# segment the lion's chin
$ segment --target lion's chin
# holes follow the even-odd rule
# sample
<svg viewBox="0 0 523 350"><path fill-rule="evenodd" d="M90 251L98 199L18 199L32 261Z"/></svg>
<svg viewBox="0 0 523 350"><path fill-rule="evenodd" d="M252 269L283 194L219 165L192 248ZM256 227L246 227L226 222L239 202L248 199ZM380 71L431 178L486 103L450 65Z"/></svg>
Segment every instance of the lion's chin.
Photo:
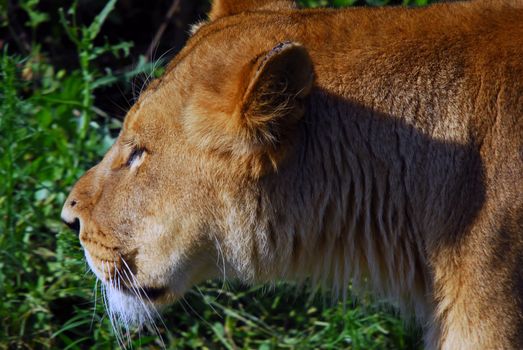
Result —
<svg viewBox="0 0 523 350"><path fill-rule="evenodd" d="M156 319L160 319L160 310L167 304L166 299L165 292L160 290L155 290L156 295L144 296L145 292L139 293L134 293L130 290L123 290L107 285L106 288L106 296L107 310L112 321L119 322L127 326L139 327L145 324L154 323Z"/></svg>

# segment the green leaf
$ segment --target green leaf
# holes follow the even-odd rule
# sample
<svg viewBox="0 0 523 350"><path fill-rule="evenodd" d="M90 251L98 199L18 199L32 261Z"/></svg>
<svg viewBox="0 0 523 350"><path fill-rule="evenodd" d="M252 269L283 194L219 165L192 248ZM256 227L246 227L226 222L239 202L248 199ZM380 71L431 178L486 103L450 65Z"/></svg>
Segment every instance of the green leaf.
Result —
<svg viewBox="0 0 523 350"><path fill-rule="evenodd" d="M344 7L351 6L357 1L355 0L333 0L332 3L333 6L336 7Z"/></svg>
<svg viewBox="0 0 523 350"><path fill-rule="evenodd" d="M101 29L101 28L107 17L113 10L115 6L116 2L116 0L109 0L106 4L102 10L95 18L91 24L88 28L89 38L91 41L95 39L98 35Z"/></svg>

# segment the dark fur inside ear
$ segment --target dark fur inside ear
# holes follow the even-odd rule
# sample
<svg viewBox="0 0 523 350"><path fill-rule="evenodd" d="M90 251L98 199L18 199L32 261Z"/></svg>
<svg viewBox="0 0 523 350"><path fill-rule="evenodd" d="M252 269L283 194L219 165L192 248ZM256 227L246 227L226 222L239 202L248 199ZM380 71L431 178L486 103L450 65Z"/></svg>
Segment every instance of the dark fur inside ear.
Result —
<svg viewBox="0 0 523 350"><path fill-rule="evenodd" d="M209 14L209 19L212 21L219 18L233 15L248 11L263 10L275 10L291 9L296 7L295 1L289 0L213 0L211 10Z"/></svg>
<svg viewBox="0 0 523 350"><path fill-rule="evenodd" d="M257 143L279 143L281 136L295 124L303 115L303 100L309 93L312 87L314 77L313 70L313 64L307 51L302 45L288 41L280 43L267 53L259 57L252 70L241 104L241 117L245 127L249 130Z"/></svg>

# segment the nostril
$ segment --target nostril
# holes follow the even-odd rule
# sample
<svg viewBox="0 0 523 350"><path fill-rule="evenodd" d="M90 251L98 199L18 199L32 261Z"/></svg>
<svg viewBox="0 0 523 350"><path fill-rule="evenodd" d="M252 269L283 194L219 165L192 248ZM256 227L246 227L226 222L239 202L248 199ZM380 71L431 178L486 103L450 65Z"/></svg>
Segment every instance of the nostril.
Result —
<svg viewBox="0 0 523 350"><path fill-rule="evenodd" d="M69 228L73 230L78 234L79 234L80 230L80 221L78 218L74 218L76 219L72 222L69 222L65 220L63 220L63 221Z"/></svg>

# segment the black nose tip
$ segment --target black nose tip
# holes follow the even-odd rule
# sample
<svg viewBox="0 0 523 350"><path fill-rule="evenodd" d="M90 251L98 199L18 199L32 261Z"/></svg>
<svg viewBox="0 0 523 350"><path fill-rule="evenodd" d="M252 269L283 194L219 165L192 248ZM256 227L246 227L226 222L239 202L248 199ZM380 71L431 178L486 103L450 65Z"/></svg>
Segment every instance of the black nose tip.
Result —
<svg viewBox="0 0 523 350"><path fill-rule="evenodd" d="M77 217L73 222L68 222L65 220L62 221L67 225L67 226L78 234L79 234L80 228L80 221Z"/></svg>

